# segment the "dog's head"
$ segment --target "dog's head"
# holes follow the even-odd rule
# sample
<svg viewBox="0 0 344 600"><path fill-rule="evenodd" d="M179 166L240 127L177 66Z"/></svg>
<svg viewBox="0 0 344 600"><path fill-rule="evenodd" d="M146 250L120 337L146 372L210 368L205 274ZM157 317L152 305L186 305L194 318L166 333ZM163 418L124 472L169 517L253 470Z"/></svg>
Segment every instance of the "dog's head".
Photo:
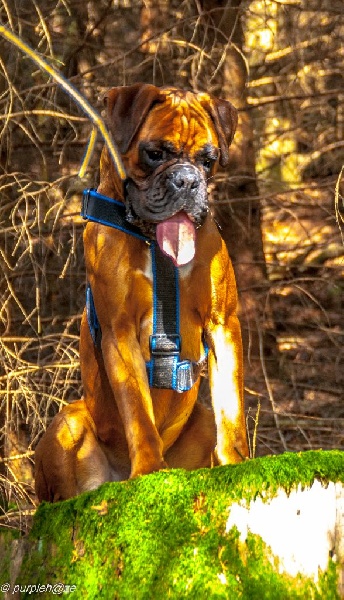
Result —
<svg viewBox="0 0 344 600"><path fill-rule="evenodd" d="M170 255L176 264L183 264L191 260L194 244L195 230L203 224L208 211L207 181L216 171L218 164L225 166L228 162L228 150L233 138L237 122L237 112L229 102L214 98L205 93L194 93L173 88L160 88L147 84L138 84L131 86L113 88L105 96L108 125L122 156L127 175L125 186L125 199L128 219L139 226L146 234L157 238L159 244L166 253ZM109 178L107 161L103 161L100 180Z"/></svg>

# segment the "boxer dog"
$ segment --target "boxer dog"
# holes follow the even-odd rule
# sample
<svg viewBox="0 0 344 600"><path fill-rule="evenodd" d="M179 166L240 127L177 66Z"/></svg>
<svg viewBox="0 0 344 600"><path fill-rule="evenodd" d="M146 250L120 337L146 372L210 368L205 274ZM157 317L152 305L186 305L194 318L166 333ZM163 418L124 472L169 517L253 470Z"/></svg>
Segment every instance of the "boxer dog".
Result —
<svg viewBox="0 0 344 600"><path fill-rule="evenodd" d="M159 88L145 83L110 89L105 98L108 124L122 157L127 176L125 183L120 180L106 146L101 155L99 194L124 203L127 220L142 232L144 239L99 222L88 221L83 234L87 276L101 333L100 344L94 342L86 312L82 316L80 339L80 359L84 397L65 407L55 417L36 448L36 492L39 500L56 501L72 497L108 481L119 481L167 468L193 469L240 462L248 456L243 399L243 382L241 332L237 316L237 293L233 269L224 243L209 211L207 185L219 165L225 167L229 161L229 149L237 123L236 110L229 102L211 97L206 93L194 93L173 88ZM198 365L207 346L207 367L213 411L196 401L201 377L195 368L196 379L190 389L180 390L150 386L147 368L152 353L153 279L150 240L177 270L179 281L178 303L181 341L180 359Z"/></svg>

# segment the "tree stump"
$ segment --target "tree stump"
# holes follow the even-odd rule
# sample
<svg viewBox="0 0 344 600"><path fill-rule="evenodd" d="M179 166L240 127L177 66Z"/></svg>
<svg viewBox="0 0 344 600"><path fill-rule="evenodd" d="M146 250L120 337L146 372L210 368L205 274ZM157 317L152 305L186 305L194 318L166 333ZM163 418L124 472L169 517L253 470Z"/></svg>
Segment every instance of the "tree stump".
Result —
<svg viewBox="0 0 344 600"><path fill-rule="evenodd" d="M221 598L259 600L283 600L297 598L339 599L343 593L343 571L344 453L339 451L310 451L254 459L238 465L188 472L181 470L167 470L121 483L105 484L95 491L57 504L43 504L38 508L30 535L7 547L7 557L1 559L8 569L0 567L0 588L7 598L26 598L35 595L45 599L62 592L76 598L142 599L181 598ZM0 543L0 552L6 550L5 545Z"/></svg>

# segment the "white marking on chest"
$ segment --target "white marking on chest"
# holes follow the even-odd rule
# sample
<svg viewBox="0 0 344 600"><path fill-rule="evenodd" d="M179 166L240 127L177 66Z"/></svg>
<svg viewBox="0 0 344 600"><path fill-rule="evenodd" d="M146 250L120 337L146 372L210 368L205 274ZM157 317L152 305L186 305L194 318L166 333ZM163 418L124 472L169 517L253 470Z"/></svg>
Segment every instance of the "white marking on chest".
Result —
<svg viewBox="0 0 344 600"><path fill-rule="evenodd" d="M193 268L193 261L190 261L190 262L178 268L180 278L184 279L190 276L191 273Z"/></svg>
<svg viewBox="0 0 344 600"><path fill-rule="evenodd" d="M145 264L143 269L137 269L136 272L144 275L148 280L153 281L152 261L151 257L151 253L149 248L147 244L147 249L144 249L143 253L145 254Z"/></svg>

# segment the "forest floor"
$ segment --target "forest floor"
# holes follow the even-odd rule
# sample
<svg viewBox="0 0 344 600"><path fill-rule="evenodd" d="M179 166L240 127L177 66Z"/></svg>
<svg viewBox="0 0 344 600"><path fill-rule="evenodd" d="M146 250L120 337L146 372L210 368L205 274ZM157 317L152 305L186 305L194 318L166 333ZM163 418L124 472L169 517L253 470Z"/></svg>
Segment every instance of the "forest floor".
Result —
<svg viewBox="0 0 344 600"><path fill-rule="evenodd" d="M255 455L312 449L344 449L344 329L343 325L344 259L344 247L339 227L335 217L335 180L330 180L322 189L316 186L276 196L264 202L263 225L265 253L271 285L267 297L273 315L278 355L271 368L267 362L262 377L246 368L246 404L249 408L249 423L252 437L257 423Z"/></svg>

